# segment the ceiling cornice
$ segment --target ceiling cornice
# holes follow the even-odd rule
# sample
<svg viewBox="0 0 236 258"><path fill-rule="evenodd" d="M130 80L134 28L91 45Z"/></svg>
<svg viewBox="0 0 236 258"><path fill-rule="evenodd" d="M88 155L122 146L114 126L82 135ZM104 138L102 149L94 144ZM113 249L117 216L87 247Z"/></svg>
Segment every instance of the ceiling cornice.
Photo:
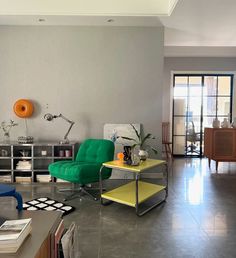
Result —
<svg viewBox="0 0 236 258"><path fill-rule="evenodd" d="M170 15L179 0L99 0L101 1L93 0L20 0L0 0L0 15L54 15L91 16L133 16L166 16Z"/></svg>

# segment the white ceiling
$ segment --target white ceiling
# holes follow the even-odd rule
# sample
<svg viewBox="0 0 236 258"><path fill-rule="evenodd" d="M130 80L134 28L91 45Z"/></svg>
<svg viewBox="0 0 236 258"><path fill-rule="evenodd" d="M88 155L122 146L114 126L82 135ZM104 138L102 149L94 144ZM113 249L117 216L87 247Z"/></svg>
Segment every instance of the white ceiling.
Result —
<svg viewBox="0 0 236 258"><path fill-rule="evenodd" d="M100 15L131 16L135 15L142 16L155 16L170 15L176 4L179 0L98 0L31 0L0 0L0 15L87 15L91 16L93 15L97 16Z"/></svg>
<svg viewBox="0 0 236 258"><path fill-rule="evenodd" d="M236 56L236 0L180 0L170 17L160 17L161 22L165 27L165 55L170 56Z"/></svg>
<svg viewBox="0 0 236 258"><path fill-rule="evenodd" d="M10 0L0 0L0 25L73 25L112 26L165 26L165 56L223 56L232 57L236 56L236 0L178 0L159 0L66 0ZM109 8L103 9L106 4L109 4ZM73 9L76 5L80 9ZM53 9L53 3L57 7ZM172 12L171 16L166 15ZM48 6L48 11L44 8Z"/></svg>

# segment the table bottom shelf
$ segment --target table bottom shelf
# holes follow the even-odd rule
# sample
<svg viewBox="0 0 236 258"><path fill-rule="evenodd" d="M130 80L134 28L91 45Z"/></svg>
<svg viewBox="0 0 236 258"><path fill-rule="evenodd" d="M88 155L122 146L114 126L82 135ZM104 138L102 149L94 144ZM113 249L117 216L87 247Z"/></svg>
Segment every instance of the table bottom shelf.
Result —
<svg viewBox="0 0 236 258"><path fill-rule="evenodd" d="M133 207L137 206L136 205L136 183L137 182L133 181L129 183L121 186L110 191L106 192L101 195L102 198L116 202L127 205ZM167 187L165 186L159 185L145 182L141 181L138 182L138 187L139 189L138 194L139 204L143 202L154 195L163 190Z"/></svg>

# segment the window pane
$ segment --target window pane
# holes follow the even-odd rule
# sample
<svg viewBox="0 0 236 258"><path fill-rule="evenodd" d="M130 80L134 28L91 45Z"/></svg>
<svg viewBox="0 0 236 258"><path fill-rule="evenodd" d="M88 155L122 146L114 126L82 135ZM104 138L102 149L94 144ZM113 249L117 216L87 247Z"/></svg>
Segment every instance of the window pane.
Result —
<svg viewBox="0 0 236 258"><path fill-rule="evenodd" d="M186 114L187 99L185 98L176 98L178 99L174 99L174 115L178 115L185 116Z"/></svg>
<svg viewBox="0 0 236 258"><path fill-rule="evenodd" d="M204 79L204 93L202 93L206 96L207 95L211 95L215 96L217 93L217 77L215 76L205 76Z"/></svg>
<svg viewBox="0 0 236 258"><path fill-rule="evenodd" d="M225 95L230 96L230 92L231 84L230 86L231 78L232 77L226 76L219 76L218 79L218 95Z"/></svg>
<svg viewBox="0 0 236 258"><path fill-rule="evenodd" d="M203 117L203 130L204 132L204 128L207 127L212 127L213 121L215 118L216 117Z"/></svg>
<svg viewBox="0 0 236 258"><path fill-rule="evenodd" d="M190 97L189 100L189 116L195 116L199 115L200 117L201 111L201 98L197 97Z"/></svg>
<svg viewBox="0 0 236 258"><path fill-rule="evenodd" d="M203 115L210 115L215 116L216 114L216 97L204 97L203 100Z"/></svg>
<svg viewBox="0 0 236 258"><path fill-rule="evenodd" d="M174 97L183 96L187 96L188 92L188 77L181 77L177 76L176 78L175 76L175 82L174 93Z"/></svg>
<svg viewBox="0 0 236 258"><path fill-rule="evenodd" d="M230 112L230 98L228 97L218 97L218 115L223 115L227 116Z"/></svg>
<svg viewBox="0 0 236 258"><path fill-rule="evenodd" d="M187 118L183 117L175 117L174 120L174 135L184 135L185 137L185 119Z"/></svg>
<svg viewBox="0 0 236 258"><path fill-rule="evenodd" d="M199 133L201 130L200 116L198 117L193 117L193 119L188 121L192 122L187 125L189 125L194 128L195 133Z"/></svg>
<svg viewBox="0 0 236 258"><path fill-rule="evenodd" d="M193 76L189 77L189 96L196 96L194 97L198 96L200 97L202 93L202 90L201 77L191 77Z"/></svg>
<svg viewBox="0 0 236 258"><path fill-rule="evenodd" d="M175 136L173 140L174 140L174 145L173 154L178 155L184 155L185 153L185 138L187 137L183 136Z"/></svg>

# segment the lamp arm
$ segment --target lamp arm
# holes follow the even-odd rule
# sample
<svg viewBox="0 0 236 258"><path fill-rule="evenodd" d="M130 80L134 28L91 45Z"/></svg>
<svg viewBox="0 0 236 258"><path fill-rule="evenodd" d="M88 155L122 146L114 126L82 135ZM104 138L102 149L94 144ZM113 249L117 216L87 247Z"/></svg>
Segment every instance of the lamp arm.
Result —
<svg viewBox="0 0 236 258"><path fill-rule="evenodd" d="M64 137L65 143L68 143L69 142L68 138L67 138L71 130L73 125L74 125L74 121L72 121L67 118L61 114L60 114L56 117L60 117L69 123L70 123L70 126L67 131Z"/></svg>
<svg viewBox="0 0 236 258"><path fill-rule="evenodd" d="M70 120L61 114L60 114L57 116L55 117L60 117L69 123L74 124L74 122Z"/></svg>
<svg viewBox="0 0 236 258"><path fill-rule="evenodd" d="M64 140L69 140L67 139L69 132L70 132L72 127L74 124L74 123L73 121L70 125L70 127L69 127L67 132L66 133L64 137Z"/></svg>

